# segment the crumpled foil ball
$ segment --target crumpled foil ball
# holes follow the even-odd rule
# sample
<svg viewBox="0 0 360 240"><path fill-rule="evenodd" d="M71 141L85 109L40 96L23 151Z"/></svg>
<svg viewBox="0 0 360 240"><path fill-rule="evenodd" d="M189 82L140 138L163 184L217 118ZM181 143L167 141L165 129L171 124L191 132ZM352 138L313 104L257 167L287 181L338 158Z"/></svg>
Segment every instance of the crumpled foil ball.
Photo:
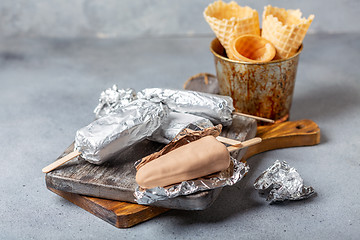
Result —
<svg viewBox="0 0 360 240"><path fill-rule="evenodd" d="M289 166L285 161L281 162L277 159L274 164L264 171L256 180L254 184L255 189L259 191L259 194L265 197L268 202L272 203L279 202L287 200L299 200L307 198L312 196L315 192L312 186L303 186L303 180L300 175L295 168Z"/></svg>

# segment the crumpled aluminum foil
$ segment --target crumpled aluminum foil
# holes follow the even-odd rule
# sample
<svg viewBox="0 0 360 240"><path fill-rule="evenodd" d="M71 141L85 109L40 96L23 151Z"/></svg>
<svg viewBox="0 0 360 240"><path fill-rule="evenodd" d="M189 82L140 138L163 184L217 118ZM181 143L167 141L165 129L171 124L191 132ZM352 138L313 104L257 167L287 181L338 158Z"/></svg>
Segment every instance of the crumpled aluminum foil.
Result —
<svg viewBox="0 0 360 240"><path fill-rule="evenodd" d="M135 100L126 106L118 109L116 111L96 120L85 127L80 129L76 132L75 143L75 149L82 153L81 156L86 160L95 164L101 164L128 147L152 135L168 117L169 110L165 104L141 100Z"/></svg>
<svg viewBox="0 0 360 240"><path fill-rule="evenodd" d="M175 138L183 129L187 128L191 125L199 130L199 129L203 129L214 126L213 125L210 120L205 118L190 114L174 112L170 112L167 119L163 123L158 130L156 130L152 136L147 139L162 143L167 144Z"/></svg>
<svg viewBox="0 0 360 240"><path fill-rule="evenodd" d="M207 190L233 185L242 179L249 170L249 166L245 163L237 160L231 157L232 166L229 172L229 169L222 172L219 176L206 179L200 179L184 181L182 183L173 185L169 188L157 187L150 189L143 190L137 187L134 193L135 201L139 204L149 205L157 201L164 200L172 198L179 196L187 195L201 191Z"/></svg>
<svg viewBox="0 0 360 240"><path fill-rule="evenodd" d="M221 124L225 126L231 125L232 119L232 112L234 111L233 102L232 98L228 96L221 96L205 93L192 91L178 90L155 88L149 88L137 93L137 97L140 99L145 99L153 101L162 101L167 104L170 109L177 112L188 113L207 118L214 124Z"/></svg>
<svg viewBox="0 0 360 240"><path fill-rule="evenodd" d="M262 173L256 180L254 184L255 189L257 189L261 195L267 196L266 200L271 203L288 200L300 200L309 197L315 193L314 189L310 186L303 186L303 180L300 175L295 168L289 166L285 161L281 162L276 159L275 163Z"/></svg>
<svg viewBox="0 0 360 240"><path fill-rule="evenodd" d="M99 103L95 109L94 110L95 115L97 119L101 117L105 116L112 112L116 111L118 109L127 105L131 102L135 100L137 98L135 90L130 88L126 89L118 89L117 85L113 85L112 88L109 88L100 93Z"/></svg>

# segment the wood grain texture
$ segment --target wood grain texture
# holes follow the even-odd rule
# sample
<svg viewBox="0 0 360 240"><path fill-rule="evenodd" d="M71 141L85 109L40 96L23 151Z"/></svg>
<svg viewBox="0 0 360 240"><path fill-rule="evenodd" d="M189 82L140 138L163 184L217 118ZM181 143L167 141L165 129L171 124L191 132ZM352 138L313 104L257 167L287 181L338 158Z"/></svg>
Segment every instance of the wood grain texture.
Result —
<svg viewBox="0 0 360 240"><path fill-rule="evenodd" d="M257 137L261 137L263 140L261 143L250 147L249 148L244 157L244 161L245 160L256 154L271 150L282 148L317 145L316 144L320 143L320 129L318 125L311 120L304 119L306 120L290 121L267 126L257 126Z"/></svg>
<svg viewBox="0 0 360 240"><path fill-rule="evenodd" d="M150 206L145 206L131 203L86 196L53 189L48 186L50 190L93 214L118 228L127 228L155 217L160 214L169 210L169 209ZM256 154L269 150L290 147L315 145L320 143L320 130L317 124L310 120L300 120L298 121L281 123L268 126L257 126L257 137L262 137L263 139L261 143L248 148L247 152L242 159L245 160ZM230 133L226 136L231 137ZM219 194L221 190L216 192Z"/></svg>
<svg viewBox="0 0 360 240"><path fill-rule="evenodd" d="M131 203L104 199L86 196L62 191L51 188L48 189L71 202L91 213L107 222L116 227L121 228L128 228L152 218L160 214L169 210L169 209L158 207L153 207L147 206Z"/></svg>

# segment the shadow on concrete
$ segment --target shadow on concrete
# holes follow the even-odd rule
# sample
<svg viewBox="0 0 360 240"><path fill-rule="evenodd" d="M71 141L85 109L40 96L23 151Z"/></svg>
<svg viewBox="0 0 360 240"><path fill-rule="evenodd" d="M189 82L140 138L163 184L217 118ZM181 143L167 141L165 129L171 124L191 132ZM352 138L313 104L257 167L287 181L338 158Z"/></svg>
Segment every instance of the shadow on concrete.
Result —
<svg viewBox="0 0 360 240"><path fill-rule="evenodd" d="M345 113L350 111L355 108L357 108L360 101L360 96L356 89L354 89L344 83L337 85L328 85L321 88L309 89L309 91L301 95L298 95L293 99L291 115L291 120L300 119L304 119L304 118L321 121L330 121Z"/></svg>

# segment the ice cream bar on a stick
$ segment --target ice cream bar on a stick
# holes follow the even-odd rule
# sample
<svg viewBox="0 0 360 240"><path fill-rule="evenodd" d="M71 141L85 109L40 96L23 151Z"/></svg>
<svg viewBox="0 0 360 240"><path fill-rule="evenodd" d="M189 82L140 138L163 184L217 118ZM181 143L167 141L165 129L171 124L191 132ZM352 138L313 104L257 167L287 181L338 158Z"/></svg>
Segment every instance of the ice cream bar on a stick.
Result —
<svg viewBox="0 0 360 240"><path fill-rule="evenodd" d="M213 127L212 123L209 119L195 115L191 114L175 112L171 111L168 116L161 125L148 139L154 141L162 143L167 144L175 138L180 132L186 128L189 128L193 130L201 130L206 128ZM115 85L111 88L109 88L102 92L99 99L99 103L94 111L96 118L97 119L112 113L116 112L133 101L137 99L135 91L132 89L120 89ZM222 138L223 142L228 144L229 139Z"/></svg>
<svg viewBox="0 0 360 240"><path fill-rule="evenodd" d="M190 124L195 124L196 127L205 128L213 126L211 122L207 119L189 114L170 112L166 105L159 103L154 103L150 101L140 99L134 101L130 104L115 111L103 117L98 119L87 126L77 131L75 139L75 144L74 151L44 168L42 171L46 173L51 171L72 159L80 155L86 160L91 163L100 164L115 156L128 147L146 138L167 144L182 130ZM220 141L228 144L232 144L234 140L222 137Z"/></svg>
<svg viewBox="0 0 360 240"><path fill-rule="evenodd" d="M209 119L191 114L175 112L171 111L168 116L158 129L149 138L149 140L166 144L173 140L176 135L184 129L190 125L196 129L202 129L214 126ZM112 113L116 112L130 103L136 100L137 98L135 90L129 88L127 89L119 89L115 84L111 87L101 92L99 99L99 103L96 107L94 111L96 119L100 118Z"/></svg>
<svg viewBox="0 0 360 240"><path fill-rule="evenodd" d="M150 189L156 187L165 187L177 183L201 177L227 169L230 163L230 156L229 152L250 146L261 142L261 138L254 138L243 142L233 146L227 147L216 139L214 136L209 135L175 149L145 164L137 170L136 181L141 188Z"/></svg>
<svg viewBox="0 0 360 240"><path fill-rule="evenodd" d="M91 123L87 126L78 130L76 133L74 151L68 155L60 159L46 167L41 171L45 172L49 172L68 161L77 156L80 155L88 162L96 164L101 164L110 159L135 143L140 141L152 135L160 126L168 116L169 112L167 106L161 103L157 103L141 100L136 100L124 107L119 109L115 112L98 119Z"/></svg>
<svg viewBox="0 0 360 240"><path fill-rule="evenodd" d="M204 99L206 100L211 98L209 103L200 102L203 99L199 99L199 103L195 106L199 109L196 115L187 113L188 109L184 111L184 107L179 111L171 111L168 117L154 133L149 139L161 143L167 144L180 132L191 124L194 127L202 129L214 126L212 122L206 118L210 115L220 115L221 113L218 108L222 108L224 104L224 99L215 95L210 95ZM94 110L97 119L101 117L116 111L125 106L136 99L135 92L133 89L118 89L116 85L111 88L107 89L101 93L98 106ZM182 99L178 99L176 103L172 110L185 105L190 101L187 97L192 98L194 97L192 93L184 91L182 95ZM157 92L157 95L146 96L142 93L139 93L139 98L143 98L150 101L156 100L161 102L164 96ZM259 119L262 120L262 118L240 113L233 112L233 114L238 114L242 116ZM214 108L214 113L208 113L210 107ZM164 91L175 91L168 89L161 89ZM231 98L227 100L232 104L232 100ZM193 113L194 109L192 107L190 113ZM201 109L205 109L205 113L201 112ZM202 108L197 107L202 104ZM168 99L166 102L172 102Z"/></svg>
<svg viewBox="0 0 360 240"><path fill-rule="evenodd" d="M275 121L269 119L236 112L234 112L233 101L231 97L187 90L177 90L157 88L147 88L137 94L138 99L144 99L157 102L164 102L172 111L191 114L207 118L215 124L221 124L225 126L231 125L232 121L232 114L240 115L253 118L259 120L273 123Z"/></svg>

